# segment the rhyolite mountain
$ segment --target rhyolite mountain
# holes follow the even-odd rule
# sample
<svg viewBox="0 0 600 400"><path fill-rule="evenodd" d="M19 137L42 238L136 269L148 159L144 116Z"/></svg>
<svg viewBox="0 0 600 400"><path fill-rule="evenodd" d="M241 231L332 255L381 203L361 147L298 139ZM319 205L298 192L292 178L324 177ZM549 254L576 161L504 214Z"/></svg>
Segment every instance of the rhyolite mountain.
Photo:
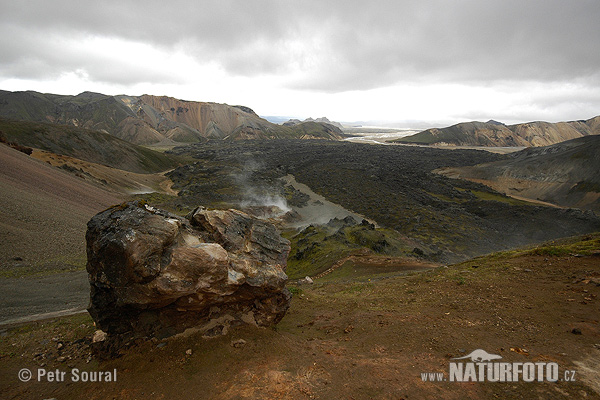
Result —
<svg viewBox="0 0 600 400"><path fill-rule="evenodd" d="M600 211L600 135L591 135L543 147L530 148L510 154L503 160L471 166L444 168L436 171L446 176L471 180L482 183L509 195L544 201L567 207L575 207Z"/></svg>
<svg viewBox="0 0 600 400"><path fill-rule="evenodd" d="M600 134L600 116L586 120L552 123L539 121L510 125L505 125L496 121L480 122L476 121L461 123L444 128L431 128L410 136L391 141L397 143L436 145L474 146L505 147L516 147L520 146L531 147L546 146L585 136Z"/></svg>
<svg viewBox="0 0 600 400"><path fill-rule="evenodd" d="M75 96L37 93L33 91L16 92L0 91L0 116L16 120L36 121L70 125L103 131L136 144L144 144L182 142L192 143L202 141L208 138L217 139L257 139L278 138L339 139L343 136L340 129L330 124L316 123L310 125L286 126L274 124L260 117L249 107L206 102L185 101L165 96L130 96L124 95L110 96L98 93L84 92Z"/></svg>

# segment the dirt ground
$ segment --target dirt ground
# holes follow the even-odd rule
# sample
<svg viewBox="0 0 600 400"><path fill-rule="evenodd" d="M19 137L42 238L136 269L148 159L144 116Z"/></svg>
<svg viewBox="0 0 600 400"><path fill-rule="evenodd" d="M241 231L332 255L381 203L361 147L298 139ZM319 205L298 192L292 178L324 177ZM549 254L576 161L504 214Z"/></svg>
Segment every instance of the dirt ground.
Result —
<svg viewBox="0 0 600 400"><path fill-rule="evenodd" d="M89 285L87 271L74 271L72 272L62 273L40 276L17 278L0 278L0 327L1 327L17 319L28 318L39 318L48 313L66 311L71 313L85 309L89 302Z"/></svg>
<svg viewBox="0 0 600 400"><path fill-rule="evenodd" d="M27 324L0 331L0 391L4 399L76 399L412 399L432 398L591 399L600 399L600 327L599 322L600 256L554 255L548 250L537 252L514 252L478 258L462 264L408 275L369 280L368 274L354 282L324 281L291 289L295 293L290 310L274 329L238 328L224 336L209 340L193 335L141 343L125 351L122 357L106 362L90 357L89 341L94 329L91 319L84 315ZM501 356L503 362L557 362L562 379L565 371L575 371L575 381L541 382L424 382L421 373L440 372L447 378L450 359L465 356L476 348ZM23 367L37 373L38 369L66 372L65 382L37 382L37 375L29 382L20 382L18 374ZM73 382L70 377L75 368L81 371L117 371L116 381L96 383Z"/></svg>
<svg viewBox="0 0 600 400"><path fill-rule="evenodd" d="M67 173L1 144L0 149L0 243L0 272L12 265L6 265L15 259L31 264L44 263L84 264L80 260L85 258L85 233L87 221L98 212L112 205L123 201L123 196L103 190Z"/></svg>

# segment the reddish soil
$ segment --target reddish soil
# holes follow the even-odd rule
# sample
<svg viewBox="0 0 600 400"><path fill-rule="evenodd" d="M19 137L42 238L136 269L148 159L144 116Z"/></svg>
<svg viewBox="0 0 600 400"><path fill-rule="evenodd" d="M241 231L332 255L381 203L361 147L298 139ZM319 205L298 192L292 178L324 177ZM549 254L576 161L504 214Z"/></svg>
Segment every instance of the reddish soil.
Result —
<svg viewBox="0 0 600 400"><path fill-rule="evenodd" d="M222 337L206 340L194 335L140 344L124 352L122 357L111 361L89 360L88 341L94 329L88 316L71 317L43 323L39 322L4 331L0 344L1 375L0 390L6 399L40 398L141 399L417 399L425 398L600 399L600 326L598 309L600 292L600 257L526 255L513 254L475 259L463 264L399 277L369 281L315 283L297 290L288 314L275 329L239 328ZM420 373L441 372L447 377L451 358L465 356L477 348L501 356L504 362L557 362L562 376L565 370L575 370L575 382L423 382ZM20 382L16 375L21 368L57 370L70 374L73 368L89 371L118 371L117 382L90 383L72 382L56 383ZM231 345L236 339L244 339L247 343L239 348Z"/></svg>

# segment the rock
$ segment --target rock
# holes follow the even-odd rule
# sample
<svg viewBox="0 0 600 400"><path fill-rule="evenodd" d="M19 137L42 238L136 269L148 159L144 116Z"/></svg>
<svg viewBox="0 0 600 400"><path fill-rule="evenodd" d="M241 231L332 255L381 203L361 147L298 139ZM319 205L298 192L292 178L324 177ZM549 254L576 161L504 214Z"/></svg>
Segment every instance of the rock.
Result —
<svg viewBox="0 0 600 400"><path fill-rule="evenodd" d="M107 337L107 333L101 330L96 330L92 338L92 343L96 343L105 341Z"/></svg>
<svg viewBox="0 0 600 400"><path fill-rule="evenodd" d="M192 349L188 349L187 351L186 349L186 355L192 355L193 351L192 353Z"/></svg>
<svg viewBox="0 0 600 400"><path fill-rule="evenodd" d="M236 348L240 348L246 345L247 342L243 339L238 339L231 342L231 346Z"/></svg>
<svg viewBox="0 0 600 400"><path fill-rule="evenodd" d="M314 283L313 279L308 276L306 276L306 277L298 281L298 284L312 284Z"/></svg>
<svg viewBox="0 0 600 400"><path fill-rule="evenodd" d="M93 217L89 222L86 236L88 261L87 268L91 289L89 311L98 328L106 332L113 345L127 343L130 338L141 337L164 338L194 327L206 337L227 333L229 327L247 323L262 326L274 325L283 317L289 306L291 296L285 285L287 278L285 271L290 242L281 237L273 225L236 210L207 210L199 207L184 218L150 207L138 200L109 208Z"/></svg>
<svg viewBox="0 0 600 400"><path fill-rule="evenodd" d="M576 335L582 335L582 333L581 329L577 328L573 328L571 332L572 333Z"/></svg>

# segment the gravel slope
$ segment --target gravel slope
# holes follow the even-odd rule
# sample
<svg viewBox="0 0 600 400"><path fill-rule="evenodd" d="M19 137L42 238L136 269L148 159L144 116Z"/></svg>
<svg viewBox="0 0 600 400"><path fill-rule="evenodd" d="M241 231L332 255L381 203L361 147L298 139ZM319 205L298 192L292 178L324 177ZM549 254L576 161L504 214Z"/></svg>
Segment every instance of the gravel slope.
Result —
<svg viewBox="0 0 600 400"><path fill-rule="evenodd" d="M27 262L38 262L84 254L85 248L85 233L87 221L98 212L123 200L119 196L86 183L79 179L19 152L5 146L0 146L0 223L0 261L2 265L16 257L20 257Z"/></svg>

